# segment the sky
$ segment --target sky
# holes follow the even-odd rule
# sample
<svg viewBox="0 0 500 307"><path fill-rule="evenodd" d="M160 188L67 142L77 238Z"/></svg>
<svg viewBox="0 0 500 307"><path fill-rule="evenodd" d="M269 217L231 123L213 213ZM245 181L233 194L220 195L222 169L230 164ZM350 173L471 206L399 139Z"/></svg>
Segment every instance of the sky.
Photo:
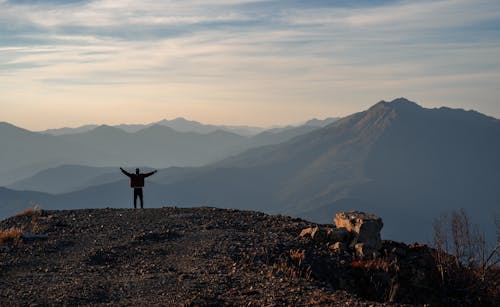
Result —
<svg viewBox="0 0 500 307"><path fill-rule="evenodd" d="M0 120L33 130L88 124L148 123L165 118L183 117L213 124L269 126L300 122L315 117L343 116L363 110L379 101L405 97L426 107L447 107L473 109L500 119L500 1L474 0L403 1L233 0L131 1L127 0L0 0Z"/></svg>

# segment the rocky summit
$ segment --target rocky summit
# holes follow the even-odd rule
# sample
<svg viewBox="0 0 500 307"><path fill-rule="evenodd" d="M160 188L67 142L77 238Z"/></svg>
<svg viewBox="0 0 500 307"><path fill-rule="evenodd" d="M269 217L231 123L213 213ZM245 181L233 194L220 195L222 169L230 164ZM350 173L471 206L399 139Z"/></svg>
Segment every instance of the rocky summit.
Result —
<svg viewBox="0 0 500 307"><path fill-rule="evenodd" d="M377 217L358 215L350 220L359 227L350 229L333 225L321 225L285 216L272 216L257 212L206 208L167 208L138 210L124 209L109 209L27 212L0 222L0 305L123 305L244 306L320 305L343 306L379 306L446 302L436 281L437 273L431 249L423 245L409 245L388 241L377 242L378 234L374 233L375 245L369 234L358 233L367 229L381 230L382 224ZM367 244L374 253L360 256L356 244ZM362 225L376 223L368 228Z"/></svg>

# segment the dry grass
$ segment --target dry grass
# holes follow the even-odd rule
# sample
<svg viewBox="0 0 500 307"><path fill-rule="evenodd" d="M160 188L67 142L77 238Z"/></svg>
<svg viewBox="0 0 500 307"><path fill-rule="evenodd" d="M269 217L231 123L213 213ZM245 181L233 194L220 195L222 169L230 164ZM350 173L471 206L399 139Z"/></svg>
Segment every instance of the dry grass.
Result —
<svg viewBox="0 0 500 307"><path fill-rule="evenodd" d="M37 214L41 212L41 210L36 208L28 208L22 212L15 215L15 217L19 217L30 216Z"/></svg>
<svg viewBox="0 0 500 307"><path fill-rule="evenodd" d="M40 232L40 227L39 222L42 211L36 204L34 207L28 208L22 212L15 215L15 217L31 217L31 221L30 225L26 225L22 228L26 231L37 233Z"/></svg>
<svg viewBox="0 0 500 307"><path fill-rule="evenodd" d="M34 208L29 208L27 209L22 212L15 215L15 217L21 217L26 216L33 215L35 212Z"/></svg>
<svg viewBox="0 0 500 307"><path fill-rule="evenodd" d="M280 276L284 275L293 278L304 278L308 280L312 280L312 269L310 265L307 265L303 262L306 258L306 251L302 249L290 249L289 255L273 264L270 274Z"/></svg>
<svg viewBox="0 0 500 307"><path fill-rule="evenodd" d="M0 245L3 244L14 244L18 242L19 242L23 233L21 229L13 227L13 228L8 229L0 232Z"/></svg>
<svg viewBox="0 0 500 307"><path fill-rule="evenodd" d="M381 258L376 258L378 259L362 260L357 260L352 262L351 264L352 268L358 268L370 270L378 270L386 272L395 271L396 273L399 269L395 261L389 261L385 259Z"/></svg>
<svg viewBox="0 0 500 307"><path fill-rule="evenodd" d="M497 240L496 245L489 253L484 234L480 232L477 225L471 224L469 216L462 210L452 211L450 215L441 215L434 223L434 241L435 249L434 256L439 277L440 292L448 293L448 296L475 305L496 305L500 296L499 282L500 278L500 270L498 264L500 260L498 250L500 245L498 241L498 235L500 228L500 221L496 218L497 232Z"/></svg>
<svg viewBox="0 0 500 307"><path fill-rule="evenodd" d="M305 250L298 250L300 249L295 250L291 249L290 252L290 258L293 260L297 261L299 266L301 266L302 263L305 258Z"/></svg>
<svg viewBox="0 0 500 307"><path fill-rule="evenodd" d="M285 275L286 276L293 279L300 278L304 278L308 280L312 280L312 267L309 265L303 265L299 267L296 263L288 263L285 261L273 264L272 268L270 272L269 271L270 275L281 276Z"/></svg>

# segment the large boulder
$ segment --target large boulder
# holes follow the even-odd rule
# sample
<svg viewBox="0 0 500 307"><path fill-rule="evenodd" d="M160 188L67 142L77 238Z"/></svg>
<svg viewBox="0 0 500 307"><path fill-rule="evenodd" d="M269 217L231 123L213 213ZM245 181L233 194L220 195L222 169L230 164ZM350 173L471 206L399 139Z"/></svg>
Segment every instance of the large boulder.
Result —
<svg viewBox="0 0 500 307"><path fill-rule="evenodd" d="M362 254L366 255L370 251L378 251L382 246L380 232L383 226L383 223L381 218L375 215L357 211L352 211L350 212L341 212L335 215L334 222L337 228L346 228L353 235L353 239L350 245L355 248L356 244L362 243L362 245L358 245L358 250L363 250Z"/></svg>

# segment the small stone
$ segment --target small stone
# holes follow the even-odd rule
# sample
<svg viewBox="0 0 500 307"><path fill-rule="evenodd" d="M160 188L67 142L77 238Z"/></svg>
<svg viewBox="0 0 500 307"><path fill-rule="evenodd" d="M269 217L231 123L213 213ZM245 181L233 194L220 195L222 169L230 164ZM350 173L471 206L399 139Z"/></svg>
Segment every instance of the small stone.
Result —
<svg viewBox="0 0 500 307"><path fill-rule="evenodd" d="M48 239L48 235L47 234L31 233L27 232L22 235L22 238L25 240L46 240Z"/></svg>
<svg viewBox="0 0 500 307"><path fill-rule="evenodd" d="M303 229L300 234L301 237L311 237L312 239L319 240L326 238L326 231L316 226L317 227L312 227Z"/></svg>
<svg viewBox="0 0 500 307"><path fill-rule="evenodd" d="M372 247L364 243L357 243L353 245L357 256L361 258L376 256L378 255L378 251Z"/></svg>
<svg viewBox="0 0 500 307"><path fill-rule="evenodd" d="M346 244L345 244L342 242L337 242L329 246L331 250L335 251L336 252L340 252L346 249L347 248Z"/></svg>
<svg viewBox="0 0 500 307"><path fill-rule="evenodd" d="M0 245L0 252L6 253L10 251L12 249L8 246L4 245Z"/></svg>

